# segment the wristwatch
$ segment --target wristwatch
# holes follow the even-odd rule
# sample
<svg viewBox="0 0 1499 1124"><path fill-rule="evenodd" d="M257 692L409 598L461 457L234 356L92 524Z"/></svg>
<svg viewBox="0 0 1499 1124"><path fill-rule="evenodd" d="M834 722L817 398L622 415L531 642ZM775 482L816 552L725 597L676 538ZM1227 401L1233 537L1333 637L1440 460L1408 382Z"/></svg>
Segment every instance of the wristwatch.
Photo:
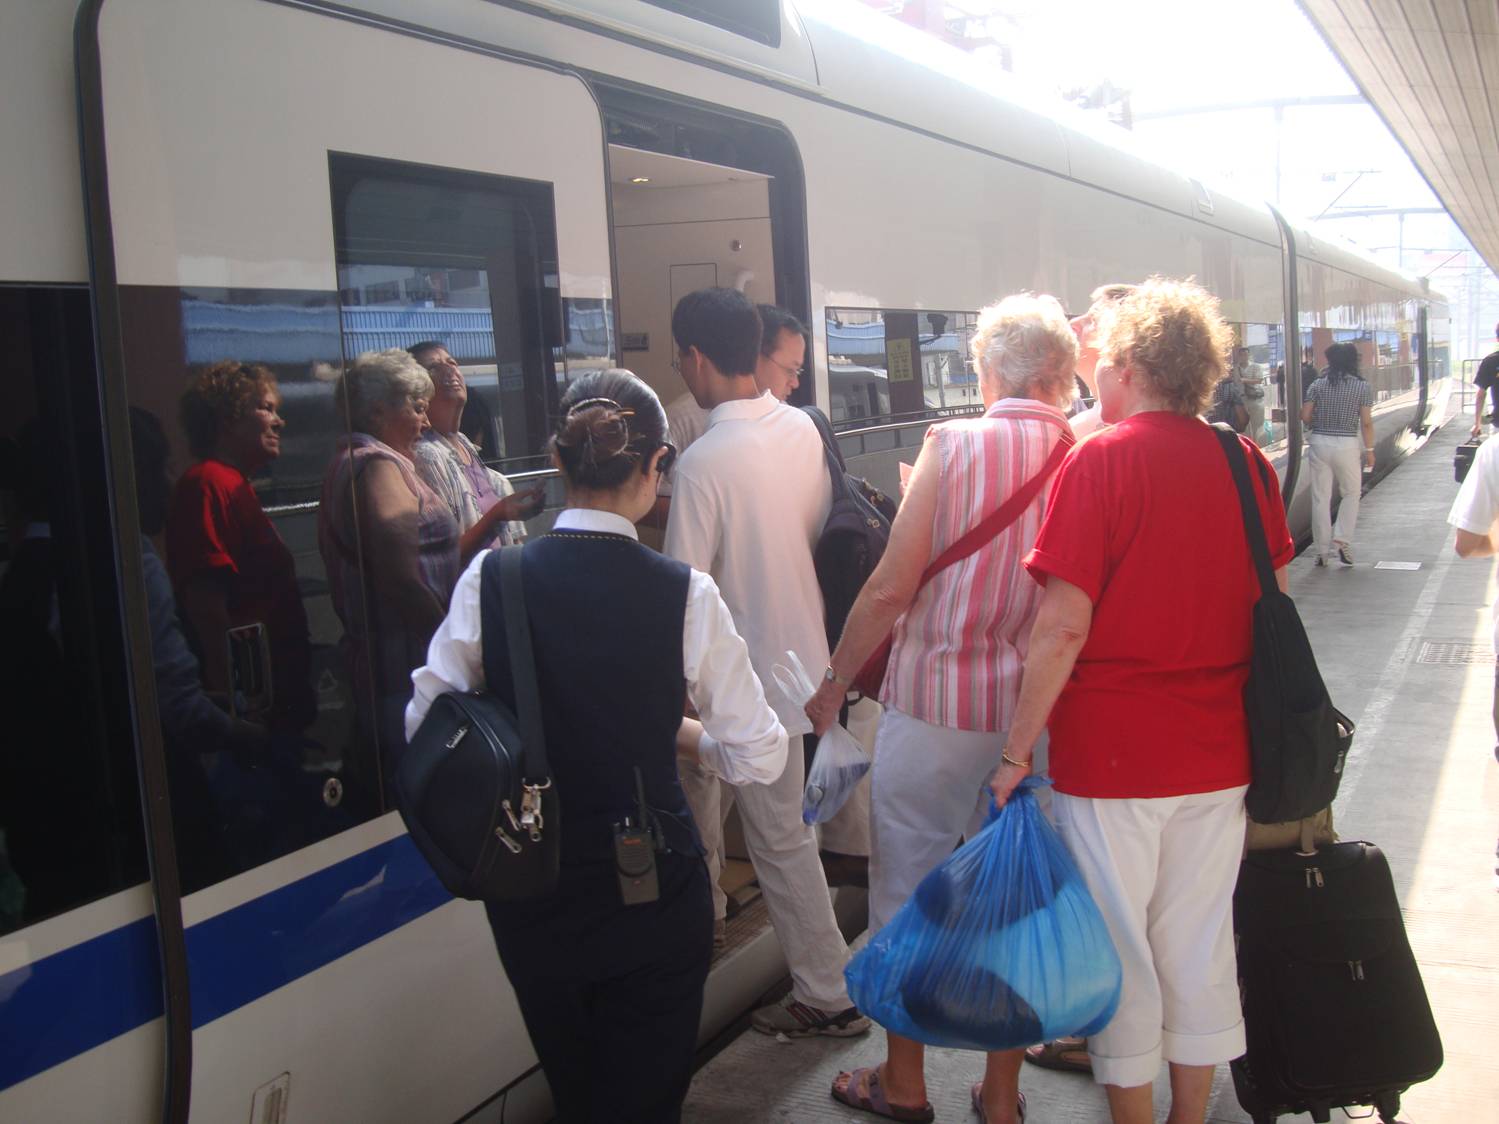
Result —
<svg viewBox="0 0 1499 1124"><path fill-rule="evenodd" d="M840 686L847 686L851 683L851 679L842 678L836 674L831 664L828 664L824 674L824 681L836 684Z"/></svg>

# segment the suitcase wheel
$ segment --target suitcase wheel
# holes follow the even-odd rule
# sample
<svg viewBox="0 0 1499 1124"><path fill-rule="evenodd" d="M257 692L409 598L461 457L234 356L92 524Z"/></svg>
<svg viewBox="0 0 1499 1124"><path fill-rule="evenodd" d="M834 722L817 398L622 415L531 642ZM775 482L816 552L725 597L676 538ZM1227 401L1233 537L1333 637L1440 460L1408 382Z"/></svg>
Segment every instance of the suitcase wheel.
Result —
<svg viewBox="0 0 1499 1124"><path fill-rule="evenodd" d="M1396 1124L1401 1101L1401 1097L1398 1090L1381 1094L1376 1098L1375 1105L1382 1124Z"/></svg>

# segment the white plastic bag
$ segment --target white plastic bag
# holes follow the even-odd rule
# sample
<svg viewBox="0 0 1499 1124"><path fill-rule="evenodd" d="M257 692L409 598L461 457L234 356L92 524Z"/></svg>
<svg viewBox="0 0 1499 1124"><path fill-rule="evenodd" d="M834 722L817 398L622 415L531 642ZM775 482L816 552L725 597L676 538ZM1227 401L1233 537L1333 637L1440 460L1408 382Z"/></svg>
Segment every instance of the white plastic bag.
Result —
<svg viewBox="0 0 1499 1124"><path fill-rule="evenodd" d="M871 766L871 760L857 741L842 725L834 724L820 737L804 790L802 819L808 825L826 822L838 812ZM787 698L798 706L804 706L817 690L794 652L786 651L784 664L775 664L771 670L777 685Z"/></svg>

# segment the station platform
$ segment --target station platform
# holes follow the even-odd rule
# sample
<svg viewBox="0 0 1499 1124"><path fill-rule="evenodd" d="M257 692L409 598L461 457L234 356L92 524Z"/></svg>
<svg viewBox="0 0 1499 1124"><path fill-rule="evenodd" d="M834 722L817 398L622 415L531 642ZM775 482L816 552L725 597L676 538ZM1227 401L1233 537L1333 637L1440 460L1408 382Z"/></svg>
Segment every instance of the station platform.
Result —
<svg viewBox="0 0 1499 1124"><path fill-rule="evenodd" d="M1457 489L1451 471L1453 447L1462 437L1448 424L1365 496L1356 535L1356 566L1315 569L1309 550L1292 562L1289 579L1333 699L1357 724L1354 748L1334 811L1341 838L1371 840L1387 852L1444 1045L1446 1062L1436 1077L1406 1093L1400 1119L1411 1124L1489 1124L1499 1120L1499 900L1494 845L1499 831L1499 775L1492 724L1494 561L1457 559L1446 516ZM863 1038L780 1041L746 1029L698 1071L682 1119L693 1124L874 1120L831 1101L828 1088L838 1070L877 1063L883 1056L883 1032L877 1027ZM1107 1121L1105 1096L1087 1077L1025 1066L1021 1080L1032 1124ZM973 1121L967 1091L983 1070L978 1054L932 1049L928 1054L928 1091L939 1121ZM1208 1119L1217 1122L1246 1122L1225 1065L1217 1076ZM1157 1119L1165 1120L1169 1095L1163 1070L1156 1087Z"/></svg>

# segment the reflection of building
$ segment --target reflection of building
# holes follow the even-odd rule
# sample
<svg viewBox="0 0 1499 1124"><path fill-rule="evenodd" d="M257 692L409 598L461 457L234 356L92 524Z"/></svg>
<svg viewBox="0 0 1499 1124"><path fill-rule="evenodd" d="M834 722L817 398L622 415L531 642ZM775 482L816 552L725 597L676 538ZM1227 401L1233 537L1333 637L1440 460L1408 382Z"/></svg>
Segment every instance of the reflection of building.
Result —
<svg viewBox="0 0 1499 1124"><path fill-rule="evenodd" d="M949 44L979 57L991 59L999 68L1010 72L1013 68L1013 44L1015 40L1016 23L1013 17L993 11L994 3L933 0L862 0L866 6L927 33Z"/></svg>
<svg viewBox="0 0 1499 1124"><path fill-rule="evenodd" d="M900 415L975 410L982 406L977 379L969 361L968 342L977 316L973 312L910 312L829 308L826 322L829 382L834 422L891 414Z"/></svg>

